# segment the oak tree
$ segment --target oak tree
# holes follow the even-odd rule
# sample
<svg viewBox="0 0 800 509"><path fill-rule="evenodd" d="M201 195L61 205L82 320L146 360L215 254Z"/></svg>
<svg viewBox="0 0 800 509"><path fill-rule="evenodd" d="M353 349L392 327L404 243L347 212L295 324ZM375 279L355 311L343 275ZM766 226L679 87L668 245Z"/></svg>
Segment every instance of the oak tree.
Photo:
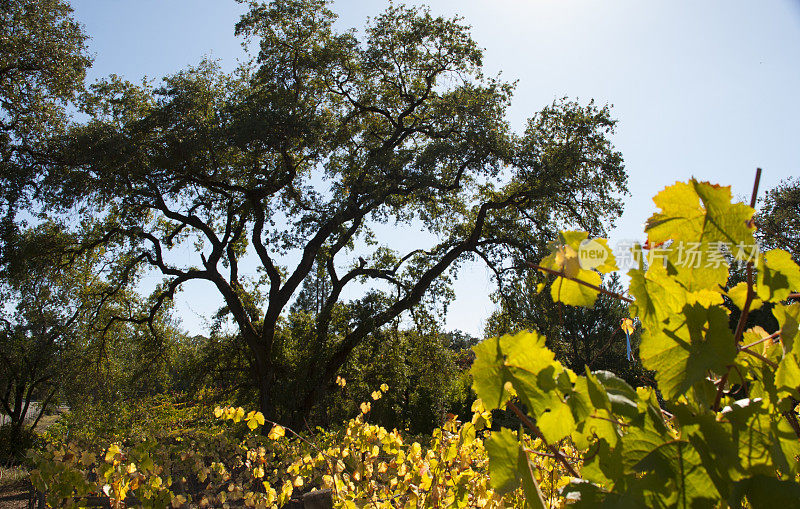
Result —
<svg viewBox="0 0 800 509"><path fill-rule="evenodd" d="M569 223L594 231L619 214L627 180L621 155L609 141L615 125L608 108L561 99L532 116L522 134L514 133L505 119L514 86L482 74L482 52L461 20L434 17L425 9L393 6L367 23L362 33L336 30L334 14L323 0L279 0L270 4L253 3L235 28L255 51L252 59L230 74L208 61L168 77L154 90L112 78L96 84L88 108L93 117L60 140L48 169L47 198L54 210L84 212L83 247L103 245L114 254L115 274L129 274L145 266L165 276L153 299L154 311L188 281L207 281L217 290L250 353L262 411L271 417L299 423L326 390L333 388L336 374L358 343L446 287L447 278L466 260L482 260L495 269L513 259L528 259L542 237ZM292 355L305 357L302 373L285 377L286 336L280 333L280 321L312 270L328 279L317 294L313 333ZM396 246L377 238L374 229L391 227L417 231L435 242ZM274 394L291 394L292 408L276 408ZM254 259L260 278L247 275ZM332 320L346 319L331 332ZM187 242L196 255L187 257Z"/></svg>
<svg viewBox="0 0 800 509"><path fill-rule="evenodd" d="M41 176L40 165L47 157L45 142L49 137L64 130L68 122L67 106L75 102L83 88L85 74L92 61L87 53L86 36L81 27L73 18L70 6L62 0L1 0L0 5L0 235L0 263L6 256L5 246L13 241L19 229L18 211L30 206L32 197L36 195L38 181Z"/></svg>

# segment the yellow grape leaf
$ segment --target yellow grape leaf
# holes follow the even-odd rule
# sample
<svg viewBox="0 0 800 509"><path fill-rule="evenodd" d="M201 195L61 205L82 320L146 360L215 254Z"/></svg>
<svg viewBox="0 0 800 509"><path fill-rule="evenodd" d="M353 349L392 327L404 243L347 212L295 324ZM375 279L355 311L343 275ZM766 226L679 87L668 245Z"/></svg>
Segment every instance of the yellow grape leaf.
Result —
<svg viewBox="0 0 800 509"><path fill-rule="evenodd" d="M214 410L214 414L215 418L219 418L223 415L224 411L220 406L216 406Z"/></svg>
<svg viewBox="0 0 800 509"><path fill-rule="evenodd" d="M561 246L555 253L554 261L557 268L556 270L560 270L567 278L573 278L577 276L580 270L580 263L578 257L578 253L570 246Z"/></svg>
<svg viewBox="0 0 800 509"><path fill-rule="evenodd" d="M379 391L373 391L371 394L371 396L373 400L377 400L381 398L382 397L382 393Z"/></svg>
<svg viewBox="0 0 800 509"><path fill-rule="evenodd" d="M340 386L341 387L345 387L346 383L346 380L340 376L337 376L336 380L336 384Z"/></svg>
<svg viewBox="0 0 800 509"><path fill-rule="evenodd" d="M275 424L268 434L268 438L274 440L276 440L285 435L285 430L281 425Z"/></svg>
<svg viewBox="0 0 800 509"><path fill-rule="evenodd" d="M746 301L747 291L748 286L746 282L741 282L727 292L727 295L731 300L740 310L743 309ZM749 309L751 311L758 309L762 306L763 302L755 293L755 290Z"/></svg>
<svg viewBox="0 0 800 509"><path fill-rule="evenodd" d="M380 387L381 391L385 392L384 393L388 391L389 387L386 383L382 383Z"/></svg>
<svg viewBox="0 0 800 509"><path fill-rule="evenodd" d="M231 419L235 422L240 422L244 417L245 413L243 408L242 407L238 407L233 411Z"/></svg>
<svg viewBox="0 0 800 509"><path fill-rule="evenodd" d="M113 461L116 455L121 453L121 450L118 444L112 444L108 449L105 456L105 461L109 462Z"/></svg>
<svg viewBox="0 0 800 509"><path fill-rule="evenodd" d="M369 413L371 410L371 404L368 402L362 402L360 406L361 412L364 414Z"/></svg>
<svg viewBox="0 0 800 509"><path fill-rule="evenodd" d="M259 425L263 425L265 422L264 415L260 412L252 411L248 413L246 420L248 427L252 430L256 429Z"/></svg>
<svg viewBox="0 0 800 509"><path fill-rule="evenodd" d="M551 296L554 301L569 305L589 307L593 306L599 291L591 287L598 287L603 283L599 272L609 272L616 269L616 263L605 239L598 239L588 240L588 233L584 232L560 231L558 241L549 243L550 254L539 262L540 270L551 275L553 270L559 274L551 285ZM545 286L541 285L539 291ZM576 282L580 281L586 284Z"/></svg>
<svg viewBox="0 0 800 509"><path fill-rule="evenodd" d="M652 200L662 210L649 218L646 224L646 230L650 245L657 245L671 239L675 241L710 243L711 242L725 242L734 246L741 244L754 246L753 229L748 223L754 213L754 209L742 203L731 203L731 188L711 184L693 179L689 183L679 182L666 188L656 195Z"/></svg>

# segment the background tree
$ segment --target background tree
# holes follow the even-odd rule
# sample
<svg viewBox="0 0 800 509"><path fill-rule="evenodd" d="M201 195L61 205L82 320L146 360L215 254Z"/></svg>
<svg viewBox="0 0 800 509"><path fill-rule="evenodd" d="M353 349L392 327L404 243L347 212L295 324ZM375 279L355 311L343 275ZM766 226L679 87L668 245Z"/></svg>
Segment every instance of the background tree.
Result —
<svg viewBox="0 0 800 509"><path fill-rule="evenodd" d="M800 260L800 180L791 178L782 182L774 188L766 191L756 218L757 229L756 234L763 252L772 249L782 249L788 251L796 262Z"/></svg>
<svg viewBox="0 0 800 509"><path fill-rule="evenodd" d="M464 335L442 332L437 319L422 312L416 312L412 324L401 324L397 321L372 333L356 347L348 360L338 372L347 383L343 386L337 385L321 397L319 405L312 412L310 420L328 425L345 421L358 412L361 402L371 402L370 421L390 428L406 429L414 433L429 433L444 422L447 413L455 413L463 416L469 414L473 396L469 388L471 381L468 370L472 363L463 361L471 352L467 349L478 342ZM376 401L372 396L385 383L388 387Z"/></svg>
<svg viewBox="0 0 800 509"><path fill-rule="evenodd" d="M47 158L44 143L47 138L64 130L68 120L66 106L76 99L83 89L85 73L92 60L87 56L86 37L81 27L72 17L72 9L63 0L1 0L0 5L0 263L6 258L6 244L14 241L17 235L17 211L29 207L41 175L40 163Z"/></svg>
<svg viewBox="0 0 800 509"><path fill-rule="evenodd" d="M34 427L57 392L62 371L73 358L75 338L71 333L81 314L80 290L82 275L77 262L72 271L61 271L49 255L60 252L61 247L57 244L66 242L50 224L28 231L16 245L10 262L3 266L0 290L5 305L0 313L0 403L2 410L9 418L12 427L21 429L30 410L35 410Z"/></svg>
<svg viewBox="0 0 800 509"><path fill-rule="evenodd" d="M66 402L73 409L89 402L109 403L115 398L164 390L165 371L171 359L170 352L179 337L164 307L151 324L136 324L115 319L120 314L146 308L147 304L135 292L109 283L105 278L101 255L88 251L77 257L65 256L66 246L75 243L59 224L44 223L22 231L0 273L0 295L6 304L0 311L0 408L14 426L20 429L33 410L32 429L53 401Z"/></svg>
<svg viewBox="0 0 800 509"><path fill-rule="evenodd" d="M62 139L50 170L48 201L67 210L81 204L94 221L82 236L86 246L105 245L118 251L118 274L144 264L166 276L154 299L156 309L186 282L204 280L216 287L252 358L261 409L271 417L298 424L327 390L356 347L376 331L417 306L434 305L438 295L445 294L449 278L465 260L480 259L496 269L513 256L529 258L539 238L546 237L561 223L595 230L621 212L618 194L627 190L622 158L608 140L615 124L608 108L560 100L533 116L522 136L511 133L504 117L513 87L481 75L481 52L460 21L433 17L425 9L393 7L369 22L360 40L354 32L336 32L328 5L320 0L280 0L268 5L254 2L236 27L259 51L250 63L229 76L208 62L165 79L162 87L150 91L113 78L96 85L88 108L94 118ZM280 323L298 291L318 261L328 281L311 336L291 354L306 357L305 370L287 379ZM375 245L373 233L382 223L424 232L435 241L411 246ZM185 242L195 242L197 256L190 264L173 253ZM262 279L246 279L239 265L255 257ZM295 394L290 407L278 410L274 398L283 393ZM347 303L341 328L337 309Z"/></svg>

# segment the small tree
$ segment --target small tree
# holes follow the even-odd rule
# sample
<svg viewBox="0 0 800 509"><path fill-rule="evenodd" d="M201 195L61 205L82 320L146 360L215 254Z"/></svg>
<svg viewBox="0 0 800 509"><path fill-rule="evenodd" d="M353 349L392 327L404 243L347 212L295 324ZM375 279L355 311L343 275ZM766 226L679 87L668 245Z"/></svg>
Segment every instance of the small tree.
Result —
<svg viewBox="0 0 800 509"><path fill-rule="evenodd" d="M31 428L35 427L59 388L59 382L77 350L76 326L85 310L80 293L85 281L77 262L68 270L62 270L53 254L62 250L65 240L51 224L45 224L36 229L26 231L14 245L13 255L0 273L0 294L7 306L0 313L0 408L9 416L12 426L20 431L35 400L37 412Z"/></svg>

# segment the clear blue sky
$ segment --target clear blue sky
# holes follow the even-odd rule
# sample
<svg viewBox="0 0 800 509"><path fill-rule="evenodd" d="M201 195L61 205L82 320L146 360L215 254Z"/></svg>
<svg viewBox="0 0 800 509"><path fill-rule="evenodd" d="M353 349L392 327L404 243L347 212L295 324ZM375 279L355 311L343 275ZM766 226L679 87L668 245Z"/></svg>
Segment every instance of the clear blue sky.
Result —
<svg viewBox="0 0 800 509"><path fill-rule="evenodd" d="M501 73L506 80L519 80L509 117L513 127L520 130L528 117L561 95L612 104L619 124L614 143L624 156L632 195L627 201L625 213L612 233L612 241L642 239L642 224L655 208L650 198L666 186L691 177L732 186L735 197L749 197L756 165L763 167L762 191L791 176L800 176L800 0L689 2L691 1L439 0L428 2L435 14L463 16L473 28L473 36L484 49L486 74ZM206 55L220 60L224 69L232 70L243 53L232 27L245 8L231 0L72 0L76 18L85 25L96 60L89 80L114 73L138 82L144 75L156 79L199 61ZM448 313L447 326L480 335L493 306L487 297L493 288L483 267L465 268L456 286L457 299ZM194 333L202 332L203 316L209 316L219 304L211 287L189 286L179 299L178 308L185 328ZM339 1L333 4L341 27L358 27L385 8L387 1Z"/></svg>

